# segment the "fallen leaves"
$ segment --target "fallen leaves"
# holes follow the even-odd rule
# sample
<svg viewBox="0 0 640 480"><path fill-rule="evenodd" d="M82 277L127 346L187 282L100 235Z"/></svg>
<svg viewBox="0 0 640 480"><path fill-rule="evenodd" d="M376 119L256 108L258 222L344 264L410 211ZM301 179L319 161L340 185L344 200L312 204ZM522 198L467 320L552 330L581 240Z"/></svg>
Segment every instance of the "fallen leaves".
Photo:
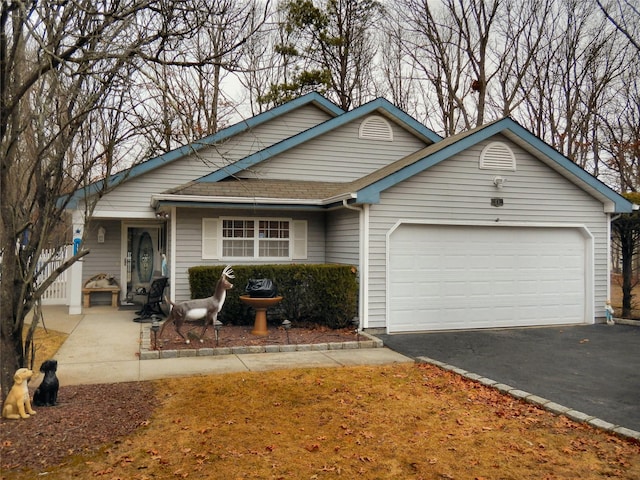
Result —
<svg viewBox="0 0 640 480"><path fill-rule="evenodd" d="M152 478L333 478L452 478L546 478L550 479L640 478L639 446L560 417L449 372L427 365L397 365L393 366L298 370L166 380L161 381L154 415L146 426L101 454L90 457L92 471L102 477L142 480ZM58 478L82 477L82 468L71 465L60 468Z"/></svg>

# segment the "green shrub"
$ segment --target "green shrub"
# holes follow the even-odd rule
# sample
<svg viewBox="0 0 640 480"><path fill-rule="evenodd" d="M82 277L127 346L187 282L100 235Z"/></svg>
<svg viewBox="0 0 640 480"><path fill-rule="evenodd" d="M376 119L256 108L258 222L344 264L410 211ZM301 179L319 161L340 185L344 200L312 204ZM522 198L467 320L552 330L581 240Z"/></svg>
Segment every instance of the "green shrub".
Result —
<svg viewBox="0 0 640 480"><path fill-rule="evenodd" d="M268 310L268 320L272 323L280 323L286 319L297 325L315 324L335 329L349 326L352 319L357 315L358 285L355 268L347 265L323 264L297 264L293 265L247 265L233 266L235 277L232 281L234 288L228 291L224 307L219 316L219 320L226 324L239 325L252 325L255 312L238 298L246 293L245 289L249 279L260 278L269 278L274 282L283 300L276 306ZM203 298L211 296L224 266L198 266L189 269L189 279L192 298Z"/></svg>

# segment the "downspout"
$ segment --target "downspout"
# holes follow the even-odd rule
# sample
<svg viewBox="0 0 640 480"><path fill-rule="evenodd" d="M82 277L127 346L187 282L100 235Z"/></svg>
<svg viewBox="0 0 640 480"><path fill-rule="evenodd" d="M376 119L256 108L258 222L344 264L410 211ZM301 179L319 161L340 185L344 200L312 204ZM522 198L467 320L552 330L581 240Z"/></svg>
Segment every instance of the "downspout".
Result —
<svg viewBox="0 0 640 480"><path fill-rule="evenodd" d="M173 205L170 210L170 259L170 270L169 274L170 290L170 297L171 301L175 302L176 298L175 294L176 290L176 258L177 250L176 246L177 222L176 214L177 208Z"/></svg>
<svg viewBox="0 0 640 480"><path fill-rule="evenodd" d="M369 261L369 205L364 204L360 207L356 207L347 203L347 199L343 199L342 204L347 209L359 212L359 217L360 239L361 247L359 250L360 274L360 292L359 313L360 322L359 329L362 330L368 325L368 295Z"/></svg>

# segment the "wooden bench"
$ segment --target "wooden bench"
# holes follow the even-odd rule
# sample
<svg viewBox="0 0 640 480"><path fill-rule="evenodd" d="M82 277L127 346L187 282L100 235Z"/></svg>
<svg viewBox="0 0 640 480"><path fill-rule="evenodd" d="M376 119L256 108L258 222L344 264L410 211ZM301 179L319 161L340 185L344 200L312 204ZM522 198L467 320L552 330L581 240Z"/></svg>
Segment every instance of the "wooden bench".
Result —
<svg viewBox="0 0 640 480"><path fill-rule="evenodd" d="M119 286L115 286L110 288L82 288L83 298L83 307L90 308L90 294L96 292L111 292L112 294L111 306L115 308L118 306L118 301L120 290L121 290Z"/></svg>
<svg viewBox="0 0 640 480"><path fill-rule="evenodd" d="M106 274L98 274L88 280L82 290L83 296L83 307L90 308L91 304L91 293L100 292L109 292L112 294L111 303L111 307L118 308L118 303L119 295L121 288L113 278Z"/></svg>

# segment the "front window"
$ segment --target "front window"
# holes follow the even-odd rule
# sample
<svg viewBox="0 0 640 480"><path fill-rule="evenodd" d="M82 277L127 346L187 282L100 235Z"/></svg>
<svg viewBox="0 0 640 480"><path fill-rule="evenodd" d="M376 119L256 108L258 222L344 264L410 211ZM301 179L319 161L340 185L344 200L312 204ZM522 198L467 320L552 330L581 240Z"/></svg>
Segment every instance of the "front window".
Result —
<svg viewBox="0 0 640 480"><path fill-rule="evenodd" d="M254 256L254 244L255 230L254 226L255 222L252 220L223 220L223 257L250 257Z"/></svg>
<svg viewBox="0 0 640 480"><path fill-rule="evenodd" d="M222 223L222 251L223 257L245 257L268 258L288 258L290 249L290 222L286 220L268 220L224 219Z"/></svg>
<svg viewBox="0 0 640 480"><path fill-rule="evenodd" d="M258 247L258 257L289 257L289 221L269 220L259 220Z"/></svg>
<svg viewBox="0 0 640 480"><path fill-rule="evenodd" d="M301 260L307 259L307 220L298 220L283 218L258 218L254 217L240 218L218 218L202 218L202 259L222 259Z"/></svg>

